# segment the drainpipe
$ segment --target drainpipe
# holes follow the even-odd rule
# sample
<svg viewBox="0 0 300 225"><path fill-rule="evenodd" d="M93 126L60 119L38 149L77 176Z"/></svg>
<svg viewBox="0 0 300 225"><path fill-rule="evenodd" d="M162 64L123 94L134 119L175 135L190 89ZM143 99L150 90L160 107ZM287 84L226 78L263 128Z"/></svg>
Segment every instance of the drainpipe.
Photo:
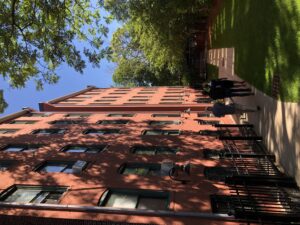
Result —
<svg viewBox="0 0 300 225"><path fill-rule="evenodd" d="M0 205L1 208L12 208L27 209L42 210L65 211L77 212L96 213L122 214L129 215L151 216L166 217L189 217L201 219L208 219L224 221L228 221L237 222L237 221L233 216L229 216L226 214L218 214L195 212L191 212L185 211L179 212L163 210L150 210L128 209L118 208L95 206L88 206L70 205L48 204L19 203L15 203L1 202Z"/></svg>

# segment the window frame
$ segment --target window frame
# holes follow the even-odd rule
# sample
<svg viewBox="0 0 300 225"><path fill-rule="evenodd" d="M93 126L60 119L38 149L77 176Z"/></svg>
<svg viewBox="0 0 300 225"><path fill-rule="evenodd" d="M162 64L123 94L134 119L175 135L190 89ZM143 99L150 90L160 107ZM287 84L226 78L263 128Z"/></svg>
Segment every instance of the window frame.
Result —
<svg viewBox="0 0 300 225"><path fill-rule="evenodd" d="M82 133L86 135L112 135L121 134L121 129L111 129L105 128L107 129L102 129L88 128L89 129L85 129ZM91 133L89 132L94 130L96 131L99 130L108 131L112 130L117 131L119 132L109 133Z"/></svg>
<svg viewBox="0 0 300 225"><path fill-rule="evenodd" d="M142 131L142 136L155 136L159 135L166 136L177 136L182 134L181 130L174 130L168 129L169 130L159 129L147 129ZM158 131L162 133L160 134L154 134L150 135L146 133L150 131L151 131L155 132ZM175 131L178 133L176 134L169 134L169 132L174 132L172 131L176 132Z"/></svg>
<svg viewBox="0 0 300 225"><path fill-rule="evenodd" d="M137 114L131 113L110 113L105 116L107 117L122 117L120 118L127 117L133 117ZM123 116L125 115L132 115L130 116Z"/></svg>
<svg viewBox="0 0 300 225"><path fill-rule="evenodd" d="M8 197L12 196L13 193L19 189L38 190L40 190L40 193L33 198L30 202L23 202L26 204L31 203L39 197L41 192L57 192L61 191L62 192L60 196L57 200L57 203L45 203L48 204L59 204L64 195L68 190L68 187L66 186L52 186L32 185L28 185L14 184L6 189L0 193L0 202L11 202L11 201L5 201ZM37 203L33 203L36 204L45 204L41 202ZM44 201L47 196L41 200ZM12 203L19 203L17 202L13 202L13 200Z"/></svg>
<svg viewBox="0 0 300 225"><path fill-rule="evenodd" d="M149 163L131 162L128 162L121 164L119 168L118 169L118 173L120 173L122 175L130 175L147 176L168 176L168 174L161 174L161 164L159 163ZM124 174L124 173L126 169L148 169L147 174L132 173L128 173ZM152 170L152 174L151 172Z"/></svg>
<svg viewBox="0 0 300 225"><path fill-rule="evenodd" d="M132 122L131 120L124 120L118 119L120 120L100 120L96 122L97 124L104 125L124 125L128 124ZM116 123L111 122L111 123L107 121L115 121ZM119 121L123 121L120 123L117 122L121 122ZM121 123L124 122L126 123Z"/></svg>
<svg viewBox="0 0 300 225"><path fill-rule="evenodd" d="M0 135L5 134L14 134L20 130L21 129L15 129L5 128L1 128L0 131Z"/></svg>
<svg viewBox="0 0 300 225"><path fill-rule="evenodd" d="M136 145L132 147L131 147L130 151L132 154L141 155L145 155L147 154L136 153L136 151L144 152L143 151L143 150L137 150L136 148L150 148L150 150L148 150L149 153L151 151L155 154L150 154L153 155L176 155L181 150L176 146L172 147L158 146L148 146ZM167 149L166 151L162 150L160 149ZM148 151L146 149L144 151ZM152 150L151 148L153 148L153 151ZM148 153L147 155L149 155ZM164 153L165 152L167 153Z"/></svg>
<svg viewBox="0 0 300 225"><path fill-rule="evenodd" d="M77 174L79 173L74 173L73 168L74 164L78 161L76 160L69 161L63 160L45 160L34 167L33 171L35 172L42 173L58 173L73 174ZM55 163L60 164L66 164L66 166L60 171L51 172L47 171L43 171L43 169L47 166L51 166L52 163L54 168L55 164ZM89 164L89 162L85 161L86 163L82 168L80 174L85 171ZM71 171L73 172L64 172L69 169L73 170ZM58 166L57 164L56 166Z"/></svg>
<svg viewBox="0 0 300 225"><path fill-rule="evenodd" d="M47 128L43 129L37 129L32 131L31 134L40 135L62 135L66 133L67 131L67 129L55 128ZM47 133L40 133L38 132L43 130L52 130L52 131L57 130L61 130L64 132L60 133L53 132Z"/></svg>
<svg viewBox="0 0 300 225"><path fill-rule="evenodd" d="M109 200L109 198L113 193L117 193L130 195L138 195L138 196L137 202L135 208L126 208L124 209L141 210L145 211L150 210L154 210L152 209L139 209L137 208L140 196L141 197L143 197L164 198L166 202L165 205L164 209L158 209L164 211L169 211L170 209L171 198L170 194L171 195L169 191L158 190L140 189L133 189L113 188L109 188L104 191L100 197L98 204L98 206L105 207L107 206L105 206Z"/></svg>
<svg viewBox="0 0 300 225"><path fill-rule="evenodd" d="M38 122L38 120L13 120L9 122L7 123L9 124L34 124Z"/></svg>
<svg viewBox="0 0 300 225"><path fill-rule="evenodd" d="M67 113L69 114L65 114L64 117L71 118L86 118L91 116L93 114L89 113ZM69 116L71 115L78 115L76 116Z"/></svg>
<svg viewBox="0 0 300 225"><path fill-rule="evenodd" d="M156 117L161 117L166 118L164 117L171 118L179 118L177 117L181 118L181 113L172 113L174 114L170 113L164 113L166 114L162 113L154 113L150 116L155 118ZM175 116L169 116L171 115L177 115Z"/></svg>
<svg viewBox="0 0 300 225"><path fill-rule="evenodd" d="M110 145L81 145L83 144L78 145L74 145L70 144L72 145L67 145L60 149L62 150L59 151L64 152L70 153L74 154L73 153L77 154L78 153L78 154L83 153L92 154L96 154L101 152L106 151L109 146ZM70 152L66 150L71 147L83 147L87 148L84 152ZM88 149L92 147L96 148L99 147L99 150L96 152L89 152Z"/></svg>
<svg viewBox="0 0 300 225"><path fill-rule="evenodd" d="M158 126L173 125L178 125L182 124L182 121L178 120L166 120L162 121L156 120L151 120L147 122L149 126ZM163 123L161 124L158 123ZM155 124L156 123L158 124Z"/></svg>
<svg viewBox="0 0 300 225"><path fill-rule="evenodd" d="M43 146L40 144L9 144L5 145L4 147L2 147L0 151L7 152L34 152L36 151L41 147ZM11 146L16 146L18 147L14 147L17 148L19 147L17 146L22 146L19 148L23 147L23 149L19 151L7 151L7 147L8 148ZM33 146L35 150L27 150L32 148Z"/></svg>

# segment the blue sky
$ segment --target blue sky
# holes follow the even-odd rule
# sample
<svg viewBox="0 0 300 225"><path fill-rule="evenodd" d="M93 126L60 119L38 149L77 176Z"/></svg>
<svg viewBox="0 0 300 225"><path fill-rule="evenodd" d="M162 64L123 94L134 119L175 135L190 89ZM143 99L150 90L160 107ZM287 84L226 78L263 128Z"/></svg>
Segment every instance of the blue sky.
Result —
<svg viewBox="0 0 300 225"><path fill-rule="evenodd" d="M89 64L87 64L87 68L85 69L83 74L78 73L66 65L62 65L56 72L60 75L60 79L58 83L53 85L45 85L44 90L40 91L36 91L34 81L29 81L24 89L13 89L9 86L7 82L3 80L2 76L0 74L0 89L4 89L4 97L6 101L9 105L6 109L3 114L0 114L0 117L9 114L19 111L24 107L30 107L38 110L38 103L48 101L55 98L86 88L87 85L94 85L100 87L109 87L113 85L112 79L112 75L115 68L115 65L104 60L101 63L100 68L94 68ZM110 30L108 40L110 40L112 33L121 25L113 21L109 26Z"/></svg>

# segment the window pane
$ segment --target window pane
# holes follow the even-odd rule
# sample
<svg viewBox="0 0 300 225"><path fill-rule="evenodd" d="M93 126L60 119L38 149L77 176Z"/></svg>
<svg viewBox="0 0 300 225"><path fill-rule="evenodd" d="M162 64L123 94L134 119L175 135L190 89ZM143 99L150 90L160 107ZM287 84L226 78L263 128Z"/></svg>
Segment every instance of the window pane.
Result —
<svg viewBox="0 0 300 225"><path fill-rule="evenodd" d="M25 147L17 146L9 146L5 148L4 151L7 152L19 152L23 150L24 148Z"/></svg>
<svg viewBox="0 0 300 225"><path fill-rule="evenodd" d="M60 172L64 170L67 166L67 164L60 164L58 163L54 165L54 164L51 165L50 163L46 163L46 165L41 168L40 171L45 172Z"/></svg>
<svg viewBox="0 0 300 225"><path fill-rule="evenodd" d="M141 168L143 167L137 168L139 167L135 168L132 168L128 167L130 168L125 168L122 174L126 174L124 175L130 174L143 175L147 175L149 172L149 168Z"/></svg>
<svg viewBox="0 0 300 225"><path fill-rule="evenodd" d="M136 148L134 151L135 154L142 154L151 155L155 155L155 149L149 149L145 148L145 149L140 148Z"/></svg>
<svg viewBox="0 0 300 225"><path fill-rule="evenodd" d="M72 146L68 147L65 151L67 152L80 153L81 153L86 151L87 149L87 147L79 146Z"/></svg>
<svg viewBox="0 0 300 225"><path fill-rule="evenodd" d="M126 194L116 193L112 193L109 197L109 198L105 206L110 207L125 208L129 208L133 209L136 207L138 196L133 194Z"/></svg>
<svg viewBox="0 0 300 225"><path fill-rule="evenodd" d="M160 130L149 130L145 131L144 135L161 135L164 133Z"/></svg>
<svg viewBox="0 0 300 225"><path fill-rule="evenodd" d="M54 191L50 192L47 196L41 203L50 204L57 204L59 200L63 193L64 192L57 192Z"/></svg>
<svg viewBox="0 0 300 225"><path fill-rule="evenodd" d="M139 200L137 208L140 209L145 209L158 210L162 210L166 209L166 200L165 198L161 198L145 197L140 197Z"/></svg>
<svg viewBox="0 0 300 225"><path fill-rule="evenodd" d="M36 190L22 189L18 189L14 192L3 201L8 202L14 202L25 203L29 203L42 191L40 190Z"/></svg>

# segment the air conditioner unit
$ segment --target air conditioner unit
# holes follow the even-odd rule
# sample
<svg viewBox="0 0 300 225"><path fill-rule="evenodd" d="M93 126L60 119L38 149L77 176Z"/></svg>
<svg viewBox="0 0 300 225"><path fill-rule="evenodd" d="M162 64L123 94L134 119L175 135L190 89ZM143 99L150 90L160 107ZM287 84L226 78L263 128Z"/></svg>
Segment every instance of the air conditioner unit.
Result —
<svg viewBox="0 0 300 225"><path fill-rule="evenodd" d="M76 161L72 167L72 169L74 173L78 173L82 172L82 171L87 164L87 162L82 160L77 160L79 161Z"/></svg>

